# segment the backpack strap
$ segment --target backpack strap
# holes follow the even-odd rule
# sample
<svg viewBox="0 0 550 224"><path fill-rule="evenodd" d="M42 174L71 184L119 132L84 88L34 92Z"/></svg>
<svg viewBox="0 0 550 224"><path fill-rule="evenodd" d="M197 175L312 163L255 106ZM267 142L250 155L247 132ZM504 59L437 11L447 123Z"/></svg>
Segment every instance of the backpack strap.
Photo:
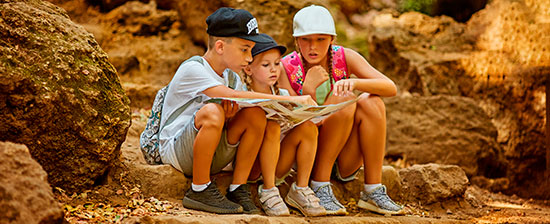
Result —
<svg viewBox="0 0 550 224"><path fill-rule="evenodd" d="M338 45L332 45L333 61L332 66L333 70L332 75L334 79L334 82L338 81L342 79L346 79L350 78L350 76L348 70L345 56L343 47Z"/></svg>
<svg viewBox="0 0 550 224"><path fill-rule="evenodd" d="M303 67L302 62L300 57L296 51L295 51L290 54L282 58L281 62L282 62L291 85L293 89L297 94L302 95L302 89L304 77Z"/></svg>

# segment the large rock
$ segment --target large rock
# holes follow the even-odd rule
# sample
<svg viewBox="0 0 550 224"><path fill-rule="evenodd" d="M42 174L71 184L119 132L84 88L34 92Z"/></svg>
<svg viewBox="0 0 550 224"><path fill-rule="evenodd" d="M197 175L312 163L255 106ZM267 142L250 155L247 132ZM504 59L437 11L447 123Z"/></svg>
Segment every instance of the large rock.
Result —
<svg viewBox="0 0 550 224"><path fill-rule="evenodd" d="M517 193L522 196L549 198L548 183L544 174L545 166L545 131L544 122L546 110L545 102L546 97L544 83L548 81L550 70L550 47L547 36L550 31L548 10L550 2L529 0L516 1L508 0L494 0L486 8L476 13L466 24L458 23L446 16L432 18L418 13L410 12L395 18L389 14L382 14L375 17L369 28L369 61L378 69L396 81L402 92L417 93L421 95L460 95L473 98L490 117L498 132L497 141L502 145L509 163L507 174L511 179L511 193ZM504 171L499 175L489 177L496 178L504 176Z"/></svg>
<svg viewBox="0 0 550 224"><path fill-rule="evenodd" d="M458 165L463 168L468 176L483 175L500 175L505 169L505 162L503 152L496 140L497 136L497 130L492 124L490 119L474 100L465 97L440 95L436 96L413 96L409 95L386 99L388 127L388 136L387 157L392 158L403 158L408 162L415 164L433 163Z"/></svg>
<svg viewBox="0 0 550 224"><path fill-rule="evenodd" d="M37 0L27 1L1 1L0 6L0 40L0 111L0 140L26 144L32 155L43 167L49 176L49 182L64 189L75 190L91 186L103 175L117 156L130 124L129 101L120 85L116 70L108 61L107 54L103 52L90 33L71 21L64 10L49 3Z"/></svg>
<svg viewBox="0 0 550 224"><path fill-rule="evenodd" d="M469 182L464 172L460 167L453 165L426 164L424 165L414 165L410 167L399 170L399 174L402 178L403 182L403 196L402 201L413 202L420 202L423 204L428 204L449 199L455 197L463 197L465 191Z"/></svg>
<svg viewBox="0 0 550 224"><path fill-rule="evenodd" d="M32 159L27 148L23 145L6 142L0 142L0 158L2 158L0 165L0 223L41 223L45 224L56 223L64 223L63 212L60 205L54 198L52 190L47 181L47 174L37 162Z"/></svg>

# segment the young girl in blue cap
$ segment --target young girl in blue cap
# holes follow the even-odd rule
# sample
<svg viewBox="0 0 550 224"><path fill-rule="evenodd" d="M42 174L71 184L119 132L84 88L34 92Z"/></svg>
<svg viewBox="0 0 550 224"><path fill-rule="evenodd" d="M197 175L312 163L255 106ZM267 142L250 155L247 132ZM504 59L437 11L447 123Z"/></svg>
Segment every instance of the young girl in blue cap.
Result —
<svg viewBox="0 0 550 224"><path fill-rule="evenodd" d="M396 86L391 80L371 66L364 58L354 50L332 44L336 35L334 21L329 11L324 7L313 5L302 9L294 15L293 28L293 35L295 39L297 52L293 52L282 59L282 63L285 73L279 78L279 83L282 88L288 88L291 95L311 95L318 104L329 104L338 103L358 97L357 103L345 108L323 120L319 127L318 150L312 174L311 187L320 199L328 214L347 214L345 207L335 198L331 188L330 181L331 175L342 181L352 181L360 168L364 165L364 189L361 193L358 207L385 214L398 214L402 212L402 207L393 202L386 193L386 188L381 183L381 175L386 139L386 123L385 106L381 98L396 95ZM356 97L354 91L364 92ZM352 73L358 78L350 78Z"/></svg>
<svg viewBox="0 0 550 224"><path fill-rule="evenodd" d="M258 193L262 207L267 215L288 215L289 211L282 199L276 186L276 178L279 180L284 179L295 162L297 166L297 175L296 182L292 184L285 199L289 205L298 209L306 216L318 216L327 214L325 209L319 204L319 200L308 186L309 177L313 166L317 145L317 139L318 131L316 125L310 121L305 122L288 131L281 138L281 129L279 124L273 121L268 121L258 159L264 183L258 188ZM253 61L244 70L244 80L249 91L278 95L289 95L287 90L278 88L277 83L280 73L280 62L282 54L286 51L286 47L278 45L269 35L259 34L270 40L263 43L257 43L252 50Z"/></svg>

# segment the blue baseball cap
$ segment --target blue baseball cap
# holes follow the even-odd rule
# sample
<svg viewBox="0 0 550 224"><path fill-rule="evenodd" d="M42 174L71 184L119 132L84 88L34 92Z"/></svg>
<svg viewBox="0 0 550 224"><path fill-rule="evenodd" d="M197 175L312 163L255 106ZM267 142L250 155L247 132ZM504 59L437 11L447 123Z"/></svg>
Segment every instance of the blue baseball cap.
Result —
<svg viewBox="0 0 550 224"><path fill-rule="evenodd" d="M279 50L282 56L286 51L287 49L285 46L279 45L276 42L271 36L261 33L263 34L258 34L264 39L268 41L256 43L253 48L252 47L251 53L253 57L261 53L275 48Z"/></svg>

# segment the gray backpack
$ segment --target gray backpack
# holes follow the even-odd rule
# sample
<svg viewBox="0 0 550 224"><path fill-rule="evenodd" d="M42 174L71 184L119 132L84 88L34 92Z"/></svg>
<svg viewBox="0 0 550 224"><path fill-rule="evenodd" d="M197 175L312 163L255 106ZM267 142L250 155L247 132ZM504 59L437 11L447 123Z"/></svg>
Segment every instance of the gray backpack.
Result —
<svg viewBox="0 0 550 224"><path fill-rule="evenodd" d="M187 102L182 106L173 112L162 127L160 126L161 120L162 109L165 97L170 84L169 84L157 92L151 111L151 114L148 118L146 126L140 137L140 147L145 159L147 163L153 165L158 164L162 164L159 151L159 136L164 126L171 124L193 101L202 102L202 96L197 96ZM237 74L231 71L229 74L229 88L235 89L239 79ZM195 61L204 64L203 58L199 56L194 56L183 62L184 63Z"/></svg>

